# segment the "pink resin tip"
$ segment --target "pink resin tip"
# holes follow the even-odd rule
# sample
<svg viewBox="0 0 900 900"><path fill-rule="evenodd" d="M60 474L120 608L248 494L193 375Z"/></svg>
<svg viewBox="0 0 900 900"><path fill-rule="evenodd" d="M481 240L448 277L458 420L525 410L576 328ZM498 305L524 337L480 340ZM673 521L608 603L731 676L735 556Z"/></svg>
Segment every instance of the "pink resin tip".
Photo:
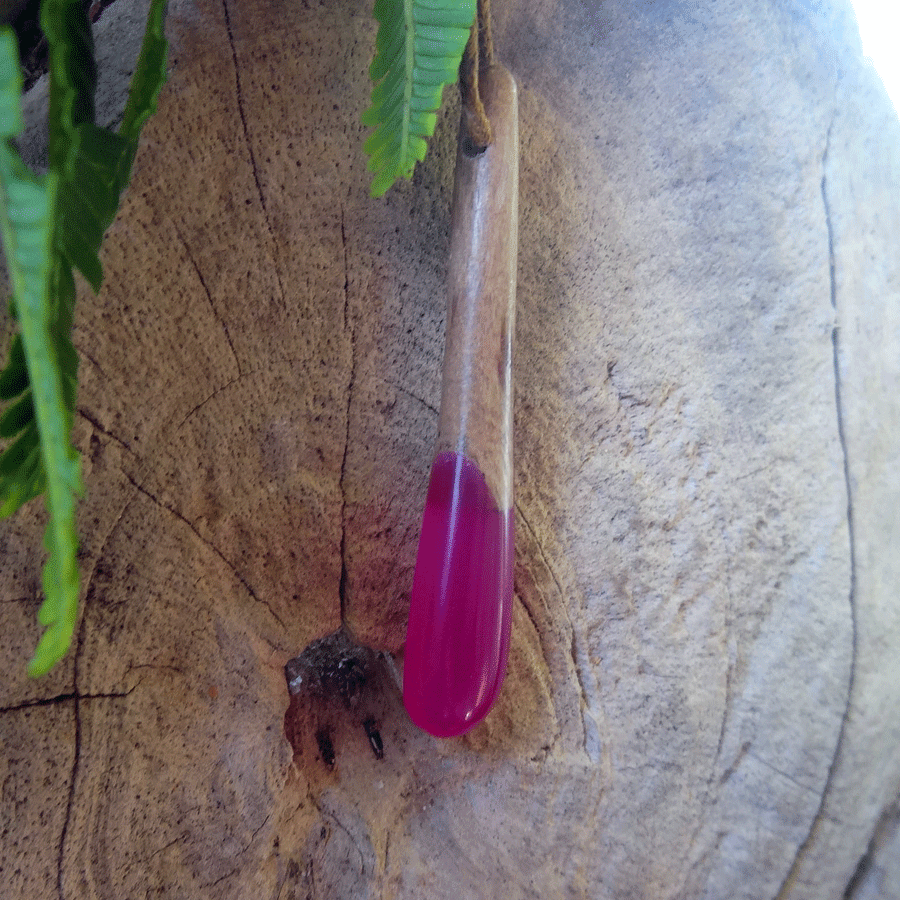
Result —
<svg viewBox="0 0 900 900"><path fill-rule="evenodd" d="M499 692L505 676L509 646L513 588L513 522L511 509L499 510L481 471L472 461L457 453L440 453L433 464L423 520L411 598L404 667L403 694L406 708L415 725L437 737L454 737L469 730L487 715Z"/></svg>

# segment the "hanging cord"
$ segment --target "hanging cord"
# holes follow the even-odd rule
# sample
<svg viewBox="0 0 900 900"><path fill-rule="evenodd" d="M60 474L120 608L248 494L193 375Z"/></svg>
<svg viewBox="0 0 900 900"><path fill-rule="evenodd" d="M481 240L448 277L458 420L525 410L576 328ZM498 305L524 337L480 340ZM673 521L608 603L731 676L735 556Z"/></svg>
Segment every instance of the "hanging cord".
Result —
<svg viewBox="0 0 900 900"><path fill-rule="evenodd" d="M484 109L479 90L479 74L487 70L494 63L494 48L491 23L491 0L478 0L477 13L463 57L460 69L460 87L467 132L466 139L469 145L469 151L474 155L484 151L491 142L492 138L491 126Z"/></svg>

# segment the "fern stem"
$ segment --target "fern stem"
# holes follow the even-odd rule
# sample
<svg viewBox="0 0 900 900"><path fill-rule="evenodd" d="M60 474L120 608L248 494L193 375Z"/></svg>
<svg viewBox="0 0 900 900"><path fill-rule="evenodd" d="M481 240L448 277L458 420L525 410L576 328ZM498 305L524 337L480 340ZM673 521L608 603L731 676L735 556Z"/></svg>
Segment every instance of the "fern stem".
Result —
<svg viewBox="0 0 900 900"><path fill-rule="evenodd" d="M413 73L415 58L414 48L416 35L414 23L414 0L404 0L404 17L406 28L405 39L406 51L405 58L406 76L404 84L404 101L402 117L400 156L401 161L407 159L409 150L410 121L411 113L411 100L413 89ZM398 166L397 176L404 174Z"/></svg>

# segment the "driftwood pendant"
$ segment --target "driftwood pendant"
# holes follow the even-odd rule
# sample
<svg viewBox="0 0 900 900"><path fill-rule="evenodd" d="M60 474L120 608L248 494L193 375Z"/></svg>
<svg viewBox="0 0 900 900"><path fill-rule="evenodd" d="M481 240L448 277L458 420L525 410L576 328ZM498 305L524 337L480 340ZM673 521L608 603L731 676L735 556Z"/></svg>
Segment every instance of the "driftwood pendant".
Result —
<svg viewBox="0 0 900 900"><path fill-rule="evenodd" d="M518 123L517 88L509 71L494 64L479 74L479 86L494 138L489 148L473 156L463 114L455 170L448 286L448 312L439 429L423 521L411 599L404 668L404 703L414 723L437 737L462 735L485 717L497 697L505 675L510 636L513 584L513 462L512 367L517 257L518 185Z"/></svg>

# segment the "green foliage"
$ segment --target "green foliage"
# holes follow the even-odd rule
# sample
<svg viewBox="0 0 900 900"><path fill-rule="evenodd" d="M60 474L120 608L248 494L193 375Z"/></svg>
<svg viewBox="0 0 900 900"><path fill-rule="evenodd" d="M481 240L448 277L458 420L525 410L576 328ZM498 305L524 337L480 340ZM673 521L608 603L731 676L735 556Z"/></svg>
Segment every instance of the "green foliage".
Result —
<svg viewBox="0 0 900 900"><path fill-rule="evenodd" d="M476 0L375 0L374 15L380 25L376 41L376 54L370 69L370 76L374 85L370 107L362 117L363 124L376 128L363 147L369 156L368 168L374 175L371 191L373 197L382 196L399 177L410 178L416 162L424 158L427 146L425 139L433 134L444 86L456 79L462 56L476 12Z"/></svg>
<svg viewBox="0 0 900 900"><path fill-rule="evenodd" d="M70 438L75 409L78 359L71 338L75 297L74 268L98 291L103 275L98 253L105 232L117 212L121 192L128 182L142 126L154 110L165 76L166 43L162 34L165 0L153 0L123 122L117 133L97 126L94 121L95 62L90 26L81 0L43 0L40 23L48 42L50 65L49 135L49 171L42 178L29 171L10 140L24 128L20 108L21 82L15 37L9 28L0 32L0 224L13 293L11 308L20 328L13 338L6 367L0 373L0 400L9 404L0 419L0 436L11 441L0 457L0 515L7 516L44 492L49 515L45 541L49 557L43 573L44 600L37 619L46 628L28 668L32 676L44 674L66 653L76 624L79 583L74 501L81 490L79 457Z"/></svg>

